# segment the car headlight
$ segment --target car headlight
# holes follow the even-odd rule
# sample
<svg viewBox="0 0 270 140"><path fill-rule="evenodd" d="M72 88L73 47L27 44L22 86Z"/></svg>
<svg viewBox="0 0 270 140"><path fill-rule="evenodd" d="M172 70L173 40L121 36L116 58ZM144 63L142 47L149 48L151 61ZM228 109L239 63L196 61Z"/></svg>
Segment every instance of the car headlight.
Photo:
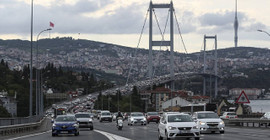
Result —
<svg viewBox="0 0 270 140"><path fill-rule="evenodd" d="M224 121L222 121L218 123L221 125L224 125Z"/></svg>
<svg viewBox="0 0 270 140"><path fill-rule="evenodd" d="M73 124L73 127L78 127L80 125L76 124Z"/></svg>
<svg viewBox="0 0 270 140"><path fill-rule="evenodd" d="M56 127L55 123L54 125L53 123L52 127Z"/></svg>
<svg viewBox="0 0 270 140"><path fill-rule="evenodd" d="M92 122L92 119L90 117L89 122Z"/></svg>
<svg viewBox="0 0 270 140"><path fill-rule="evenodd" d="M200 125L205 125L207 123L203 122L200 121L200 123L199 121Z"/></svg>
<svg viewBox="0 0 270 140"><path fill-rule="evenodd" d="M200 127L196 126L191 127L194 129L198 129Z"/></svg>
<svg viewBox="0 0 270 140"><path fill-rule="evenodd" d="M168 129L171 130L175 130L177 128L175 127L169 126Z"/></svg>

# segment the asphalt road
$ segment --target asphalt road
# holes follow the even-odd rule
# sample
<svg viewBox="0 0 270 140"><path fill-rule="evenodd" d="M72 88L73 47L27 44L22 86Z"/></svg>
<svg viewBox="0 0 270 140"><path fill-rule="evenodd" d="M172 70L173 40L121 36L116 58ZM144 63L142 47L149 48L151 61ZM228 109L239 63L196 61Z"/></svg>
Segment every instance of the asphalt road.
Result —
<svg viewBox="0 0 270 140"><path fill-rule="evenodd" d="M30 136L23 138L24 137L12 139L11 140L19 139L22 140L49 140L47 139L54 140L83 140L87 139L102 140L130 140L128 139L135 140L158 140L157 124L155 123L151 123L145 126L138 125L136 126L128 126L126 121L125 120L123 130L120 131L116 129L115 122L109 123L111 122L103 122L101 123L96 120L94 122L94 131L91 131L87 129L81 129L80 134L79 136L67 135L61 135L57 137L52 137L51 135L51 131L46 132L42 134L38 134L34 136ZM263 140L270 139L270 129L252 128L227 127L226 126L225 134L201 134L201 139L206 140L252 140L261 139ZM112 135L117 136L121 136L119 137L109 137L107 136L112 136ZM122 139L122 138L126 138L127 139Z"/></svg>

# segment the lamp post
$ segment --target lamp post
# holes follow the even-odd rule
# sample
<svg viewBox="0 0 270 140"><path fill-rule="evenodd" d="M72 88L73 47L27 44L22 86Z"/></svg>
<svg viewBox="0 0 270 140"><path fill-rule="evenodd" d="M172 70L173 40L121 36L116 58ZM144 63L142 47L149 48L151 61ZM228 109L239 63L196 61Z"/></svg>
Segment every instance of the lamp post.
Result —
<svg viewBox="0 0 270 140"><path fill-rule="evenodd" d="M32 80L33 76L32 67L32 54L33 50L32 52L33 44L33 0L31 2L31 23L30 27L31 33L31 40L30 47L31 45L30 49L31 47L30 56L30 82L29 80L30 84L30 88L29 103L29 117L32 117L32 91L33 85L31 84L33 84Z"/></svg>
<svg viewBox="0 0 270 140"><path fill-rule="evenodd" d="M265 33L270 36L270 34L267 32L263 30L259 30L261 29L257 30L257 31Z"/></svg>
<svg viewBox="0 0 270 140"><path fill-rule="evenodd" d="M41 102L42 98L40 92L39 93L40 89L39 91L40 86L40 82L39 67L39 63L38 50L39 52L38 47L38 43L39 37L43 32L53 30L50 28L43 30L38 34L36 42L37 42L36 51L36 115L39 115L43 109L41 109L42 107Z"/></svg>

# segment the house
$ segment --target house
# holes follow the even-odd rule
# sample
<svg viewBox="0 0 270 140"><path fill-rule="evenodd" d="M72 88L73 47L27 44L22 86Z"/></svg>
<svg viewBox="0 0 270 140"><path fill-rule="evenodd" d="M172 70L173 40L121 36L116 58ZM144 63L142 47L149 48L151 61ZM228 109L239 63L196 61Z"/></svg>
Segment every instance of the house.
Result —
<svg viewBox="0 0 270 140"><path fill-rule="evenodd" d="M1 103L1 104L5 109L6 107L6 110L10 113L12 117L16 117L17 115L17 103L16 98L5 96L7 97L2 96L0 97Z"/></svg>

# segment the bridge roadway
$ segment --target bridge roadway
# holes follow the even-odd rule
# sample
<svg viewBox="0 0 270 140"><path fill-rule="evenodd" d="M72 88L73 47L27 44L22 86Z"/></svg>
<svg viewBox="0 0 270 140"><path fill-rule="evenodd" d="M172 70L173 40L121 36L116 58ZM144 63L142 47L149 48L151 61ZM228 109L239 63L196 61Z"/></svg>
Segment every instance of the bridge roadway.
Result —
<svg viewBox="0 0 270 140"><path fill-rule="evenodd" d="M80 136L66 135L62 135L55 137L51 137L51 130L44 133L28 136L10 139L11 140L16 140L14 139L23 140L49 140L47 139L54 140L84 140L88 139L99 140L158 140L157 124L151 123L145 126L138 125L136 126L128 126L126 120L124 123L124 127L122 131L118 131L115 125L115 122L109 123L111 122L103 122L101 123L96 120L94 122L94 132L87 129L80 129ZM201 139L204 140L250 140L261 139L263 140L270 139L270 133L269 129L255 128L226 127L225 134L201 134ZM115 137L109 137L111 136L117 136Z"/></svg>

